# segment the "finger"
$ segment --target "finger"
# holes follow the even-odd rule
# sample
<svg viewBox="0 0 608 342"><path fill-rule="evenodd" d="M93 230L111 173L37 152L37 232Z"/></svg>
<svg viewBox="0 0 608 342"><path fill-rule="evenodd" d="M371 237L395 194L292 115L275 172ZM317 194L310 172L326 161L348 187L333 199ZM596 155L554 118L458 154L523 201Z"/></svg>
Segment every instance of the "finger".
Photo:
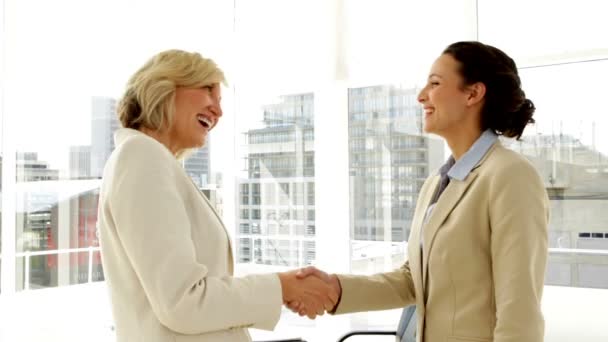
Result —
<svg viewBox="0 0 608 342"><path fill-rule="evenodd" d="M316 269L314 266L309 266L299 270L296 274L297 279L301 279L306 278L306 277L315 273Z"/></svg>
<svg viewBox="0 0 608 342"><path fill-rule="evenodd" d="M336 303L330 300L324 302L324 307L325 311L329 312L332 311L336 304Z"/></svg>
<svg viewBox="0 0 608 342"><path fill-rule="evenodd" d="M300 303L296 301L291 301L293 302L289 302L286 306L291 310L294 312L298 312L300 308Z"/></svg>
<svg viewBox="0 0 608 342"><path fill-rule="evenodd" d="M301 316L307 316L309 312L313 312L315 310L312 310L310 306L310 302L305 303L303 302L298 302L298 308L294 311L297 313Z"/></svg>
<svg viewBox="0 0 608 342"><path fill-rule="evenodd" d="M323 303L322 301L323 309L326 311L331 311L334 307L336 303L328 294L327 296L323 297Z"/></svg>
<svg viewBox="0 0 608 342"><path fill-rule="evenodd" d="M334 286L329 286L329 289L327 295L330 301L334 303L334 304L337 303L337 302L339 298L339 293Z"/></svg>
<svg viewBox="0 0 608 342"><path fill-rule="evenodd" d="M316 305L313 312L315 313L315 316L320 316L324 314L325 313L325 309L322 301L319 301L315 303Z"/></svg>
<svg viewBox="0 0 608 342"><path fill-rule="evenodd" d="M328 285L324 288L324 292L321 294L320 299L322 299L322 303L323 307L326 311L332 311L333 309L336 305L339 298L339 295L334 286L330 285Z"/></svg>
<svg viewBox="0 0 608 342"><path fill-rule="evenodd" d="M307 305L307 311L306 309L309 318L313 319L315 318L310 316L313 316L322 315L325 311L324 305L323 301L315 298L315 299L311 298L311 299Z"/></svg>
<svg viewBox="0 0 608 342"><path fill-rule="evenodd" d="M322 280L327 283L331 282L330 281L330 275L323 271L313 267L314 270L311 275L313 275L318 278Z"/></svg>

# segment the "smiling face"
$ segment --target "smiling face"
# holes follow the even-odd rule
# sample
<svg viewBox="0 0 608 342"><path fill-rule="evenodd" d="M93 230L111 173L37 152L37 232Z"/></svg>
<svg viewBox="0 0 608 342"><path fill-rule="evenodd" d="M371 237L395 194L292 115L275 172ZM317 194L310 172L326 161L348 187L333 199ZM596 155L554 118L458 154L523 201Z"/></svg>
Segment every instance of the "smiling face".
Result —
<svg viewBox="0 0 608 342"><path fill-rule="evenodd" d="M174 102L175 110L172 123L167 132L169 149L175 153L192 148L199 148L204 145L208 134L211 129L215 127L222 115L222 111L220 103L221 99L221 89L219 84L215 83L201 88L187 88L181 87L176 89Z"/></svg>
<svg viewBox="0 0 608 342"><path fill-rule="evenodd" d="M463 85L463 79L459 72L459 64L450 54L443 54L433 63L426 85L421 91L418 97L418 101L423 105L424 111L424 131L428 133L432 133L446 138L459 131L465 126L471 124L470 106L471 93Z"/></svg>

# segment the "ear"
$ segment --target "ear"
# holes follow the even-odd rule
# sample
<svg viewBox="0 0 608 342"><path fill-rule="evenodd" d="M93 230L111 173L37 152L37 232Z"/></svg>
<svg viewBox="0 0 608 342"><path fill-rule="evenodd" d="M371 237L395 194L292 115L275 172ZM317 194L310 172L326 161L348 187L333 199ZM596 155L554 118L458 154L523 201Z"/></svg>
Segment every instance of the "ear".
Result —
<svg viewBox="0 0 608 342"><path fill-rule="evenodd" d="M486 85L481 82L477 82L467 87L468 89L467 105L474 105L481 102L484 99L486 91Z"/></svg>

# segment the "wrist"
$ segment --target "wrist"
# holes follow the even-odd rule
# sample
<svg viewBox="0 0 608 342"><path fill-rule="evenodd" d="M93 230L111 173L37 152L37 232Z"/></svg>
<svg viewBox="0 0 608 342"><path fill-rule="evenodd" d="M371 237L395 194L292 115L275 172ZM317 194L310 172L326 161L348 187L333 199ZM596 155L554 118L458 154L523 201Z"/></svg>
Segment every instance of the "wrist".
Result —
<svg viewBox="0 0 608 342"><path fill-rule="evenodd" d="M341 301L342 293L342 289L340 281L337 275L336 274L332 274L331 276L330 274L330 281L332 285L337 292L338 294L338 298L334 306L328 313L333 314L335 313Z"/></svg>
<svg viewBox="0 0 608 342"><path fill-rule="evenodd" d="M290 300L289 296L288 295L291 291L289 290L290 286L289 272L279 272L277 274L280 282L282 295L284 301Z"/></svg>

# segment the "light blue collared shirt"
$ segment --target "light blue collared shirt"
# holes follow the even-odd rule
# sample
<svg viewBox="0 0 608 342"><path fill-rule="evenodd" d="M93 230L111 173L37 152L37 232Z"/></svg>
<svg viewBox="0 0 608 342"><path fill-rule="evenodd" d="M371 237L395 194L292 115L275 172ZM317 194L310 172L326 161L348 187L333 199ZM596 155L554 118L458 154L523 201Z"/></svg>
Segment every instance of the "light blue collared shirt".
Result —
<svg viewBox="0 0 608 342"><path fill-rule="evenodd" d="M446 173L450 180L464 181L473 169L487 153L497 140L498 137L492 130L488 129L482 133L482 134L462 157L457 161L455 161L454 157L450 156L444 165L439 170L439 175L443 177ZM426 211L424 220L423 221L423 227L427 223L436 204L441 194L445 188L441 189L435 189L440 192L432 197L436 200L430 204ZM423 243L423 239L421 237L421 247Z"/></svg>
<svg viewBox="0 0 608 342"><path fill-rule="evenodd" d="M492 130L488 129L482 133L482 134L465 154L449 169L448 174L451 180L455 180L464 181L473 169L481 160L495 143L498 138L496 134ZM453 160L453 156L449 157Z"/></svg>

